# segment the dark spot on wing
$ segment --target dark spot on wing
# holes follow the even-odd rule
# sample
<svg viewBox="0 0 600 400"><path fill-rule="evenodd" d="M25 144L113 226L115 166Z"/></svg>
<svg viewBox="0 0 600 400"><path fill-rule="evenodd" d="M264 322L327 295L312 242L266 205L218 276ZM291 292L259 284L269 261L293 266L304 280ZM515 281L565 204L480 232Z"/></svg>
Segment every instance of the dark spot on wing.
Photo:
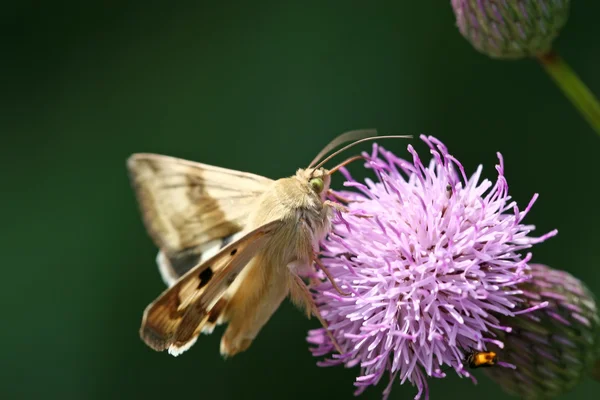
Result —
<svg viewBox="0 0 600 400"><path fill-rule="evenodd" d="M203 287L209 282L213 275L213 270L209 267L208 267L201 272L200 272L199 276L200 282L198 286L198 290L199 289Z"/></svg>
<svg viewBox="0 0 600 400"><path fill-rule="evenodd" d="M233 249L232 251L231 249L230 255L233 256L237 253L237 249Z"/></svg>

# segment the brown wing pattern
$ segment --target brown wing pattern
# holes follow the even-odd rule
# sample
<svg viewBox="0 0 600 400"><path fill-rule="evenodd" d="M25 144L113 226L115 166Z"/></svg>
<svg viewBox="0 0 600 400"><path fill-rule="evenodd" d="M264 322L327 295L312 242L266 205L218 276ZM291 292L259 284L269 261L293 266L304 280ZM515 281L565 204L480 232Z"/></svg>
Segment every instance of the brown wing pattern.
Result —
<svg viewBox="0 0 600 400"><path fill-rule="evenodd" d="M196 256L200 246L212 240L225 238L243 229L248 215L256 198L265 191L273 180L256 175L202 164L162 155L139 153L131 156L127 164L146 227L157 246L163 250L169 258L177 259Z"/></svg>
<svg viewBox="0 0 600 400"><path fill-rule="evenodd" d="M175 285L165 291L152 303L145 310L140 331L141 337L149 346L158 351L168 349L171 354L177 355L189 348L195 341L197 337L207 322L214 323L218 317L217 310L211 314L214 308L223 308L224 304L218 302L223 295L243 269L258 252L265 247L272 234L283 222L273 221L247 234L240 239L223 248L216 255L205 262L193 268L183 276L179 280Z"/></svg>

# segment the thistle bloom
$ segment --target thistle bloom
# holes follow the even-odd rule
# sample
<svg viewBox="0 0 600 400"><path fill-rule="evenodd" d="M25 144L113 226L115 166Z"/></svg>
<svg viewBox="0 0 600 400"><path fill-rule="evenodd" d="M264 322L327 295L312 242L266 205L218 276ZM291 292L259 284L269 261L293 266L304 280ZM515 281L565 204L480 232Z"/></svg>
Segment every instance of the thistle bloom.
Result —
<svg viewBox="0 0 600 400"><path fill-rule="evenodd" d="M520 285L525 299L521 306L525 307L545 301L550 304L546 307L505 322L514 327L511 333L497 332L505 345L505 349L496 349L501 359L516 365L515 371L498 368L487 369L486 373L509 393L516 395L523 399L549 398L566 392L579 382L592 368L599 355L600 347L600 320L594 297L581 281L566 272L555 270L541 264L530 264L531 280Z"/></svg>
<svg viewBox="0 0 600 400"><path fill-rule="evenodd" d="M412 146L407 146L413 161L404 160L375 145L365 164L378 178L378 182L367 180L365 184L355 181L345 169L346 185L356 190L339 193L349 201L349 213L336 215L332 232L322 243L322 261L342 289L351 292L351 296L341 296L327 280L315 287L315 300L342 354L336 355L335 346L324 328L311 331L308 338L315 356L334 354L319 365L360 365L361 372L355 383L358 394L380 381L384 374L390 374L390 382L383 394L387 397L395 380L412 383L419 390L415 398L428 397L427 377L444 377L441 367L449 364L460 376L471 377L462 361L471 349L484 350L490 343L503 347L495 331L510 331L510 317L546 306L543 302L532 301L522 308L523 298L518 286L530 279L528 263L532 254L521 255L522 251L556 234L556 230L538 238L528 236L534 227L522 223L538 195L521 211L509 197L502 158L499 153L498 176L495 183L480 179L482 166L468 179L463 167L437 139L421 136L433 156L428 166L424 165ZM509 318L507 323L500 323L498 316ZM513 367L500 362L498 367Z"/></svg>
<svg viewBox="0 0 600 400"><path fill-rule="evenodd" d="M568 19L570 0L452 0L452 5L456 18L457 25L462 35L479 51L491 57L498 58L520 58L545 54L551 49L552 43Z"/></svg>

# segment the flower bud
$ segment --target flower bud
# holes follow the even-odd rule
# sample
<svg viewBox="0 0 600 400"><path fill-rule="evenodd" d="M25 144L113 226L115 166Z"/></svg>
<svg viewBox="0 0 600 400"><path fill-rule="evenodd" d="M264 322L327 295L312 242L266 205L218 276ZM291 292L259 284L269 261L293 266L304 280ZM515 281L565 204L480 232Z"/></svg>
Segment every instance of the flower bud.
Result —
<svg viewBox="0 0 600 400"><path fill-rule="evenodd" d="M493 58L500 58L513 59L546 54L551 49L552 43L568 19L570 0L452 0L452 6L456 17L457 25L462 35L479 51Z"/></svg>
<svg viewBox="0 0 600 400"><path fill-rule="evenodd" d="M549 306L510 318L500 317L501 322L513 328L510 333L496 331L497 339L504 342L504 349L490 348L498 353L499 359L503 362L513 364L516 368L512 370L508 368L489 368L485 372L508 392L524 399L546 399L568 391L586 375L592 372L593 366L599 355L600 335L600 320L593 295L582 282L566 272L552 269L541 264L530 264L532 279L519 285L525 300L519 307L527 308L546 301Z"/></svg>

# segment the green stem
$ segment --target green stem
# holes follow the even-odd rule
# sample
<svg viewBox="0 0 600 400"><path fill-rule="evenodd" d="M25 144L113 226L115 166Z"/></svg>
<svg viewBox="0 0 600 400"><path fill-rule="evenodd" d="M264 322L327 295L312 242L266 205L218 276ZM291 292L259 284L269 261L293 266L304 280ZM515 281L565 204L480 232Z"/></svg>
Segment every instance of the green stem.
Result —
<svg viewBox="0 0 600 400"><path fill-rule="evenodd" d="M555 51L551 51L544 55L538 56L538 59L547 72L553 79L568 98L584 117L596 132L600 135L600 104L598 100L577 75L561 57Z"/></svg>

